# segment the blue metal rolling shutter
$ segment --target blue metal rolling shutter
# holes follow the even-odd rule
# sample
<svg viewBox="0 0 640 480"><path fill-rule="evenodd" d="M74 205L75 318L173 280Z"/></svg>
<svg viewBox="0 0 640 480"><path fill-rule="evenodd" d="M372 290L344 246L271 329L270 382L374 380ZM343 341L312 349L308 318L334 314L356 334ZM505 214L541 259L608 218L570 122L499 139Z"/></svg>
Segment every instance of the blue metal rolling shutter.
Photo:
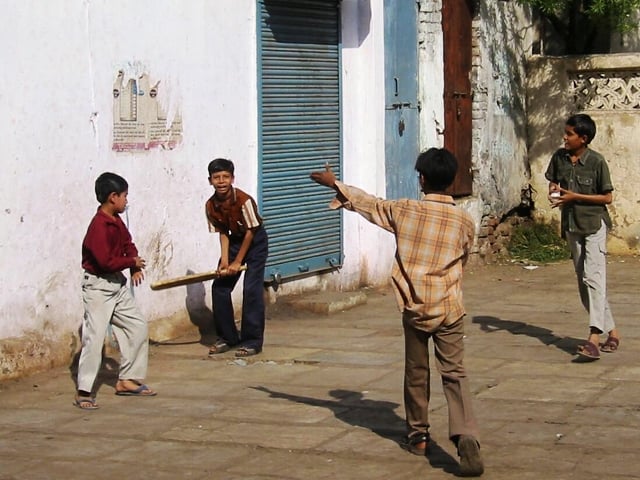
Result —
<svg viewBox="0 0 640 480"><path fill-rule="evenodd" d="M260 203L269 237L269 256L265 276L267 281L338 267L342 262L342 240L341 215L326 208L334 193L309 181L309 172L322 168L327 160L339 178L341 167L339 10L337 0L259 0L259 63L259 103Z"/></svg>

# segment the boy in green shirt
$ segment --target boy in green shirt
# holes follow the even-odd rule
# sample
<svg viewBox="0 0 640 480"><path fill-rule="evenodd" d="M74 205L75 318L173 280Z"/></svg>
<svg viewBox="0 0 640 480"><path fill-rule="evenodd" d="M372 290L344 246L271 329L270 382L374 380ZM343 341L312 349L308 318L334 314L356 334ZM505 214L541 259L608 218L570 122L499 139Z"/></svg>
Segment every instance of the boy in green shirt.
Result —
<svg viewBox="0 0 640 480"><path fill-rule="evenodd" d="M596 124L587 114L575 114L567 120L564 133L564 147L555 152L544 175L549 182L549 198L553 208L561 208L561 224L562 236L568 241L578 281L581 301L589 315L590 332L586 343L579 347L577 354L584 359L597 360L601 352L615 352L619 345L619 336L607 298L606 283L606 230L612 226L606 205L611 204L613 187L607 163L602 155L587 147L596 134ZM600 336L607 332L607 338L603 344L599 343Z"/></svg>

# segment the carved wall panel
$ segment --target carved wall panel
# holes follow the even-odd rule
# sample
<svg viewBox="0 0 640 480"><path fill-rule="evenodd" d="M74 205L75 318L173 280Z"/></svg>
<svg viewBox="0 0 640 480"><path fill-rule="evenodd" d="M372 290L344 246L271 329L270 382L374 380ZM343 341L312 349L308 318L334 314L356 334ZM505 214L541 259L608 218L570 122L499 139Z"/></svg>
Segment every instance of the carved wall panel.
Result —
<svg viewBox="0 0 640 480"><path fill-rule="evenodd" d="M640 111L640 71L591 71L589 72L569 72L569 78L576 111L611 110Z"/></svg>

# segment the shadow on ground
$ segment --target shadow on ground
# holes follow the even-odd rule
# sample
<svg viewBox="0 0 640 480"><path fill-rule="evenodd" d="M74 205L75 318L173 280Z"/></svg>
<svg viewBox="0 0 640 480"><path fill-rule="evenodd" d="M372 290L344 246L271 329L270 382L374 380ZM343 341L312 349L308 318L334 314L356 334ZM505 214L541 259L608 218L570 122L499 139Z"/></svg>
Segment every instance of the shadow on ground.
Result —
<svg viewBox="0 0 640 480"><path fill-rule="evenodd" d="M399 406L397 403L377 400L364 399L362 393L348 390L338 389L329 391L330 396L337 400L329 400L291 394L275 391L263 386L250 387L266 393L272 398L279 398L302 404L326 408L332 411L336 418L350 425L365 428L385 439L393 441L400 447L402 437L405 431L405 420L395 413L395 409ZM432 439L429 442L427 458L432 467L441 469L446 472L456 474L458 470L458 462Z"/></svg>
<svg viewBox="0 0 640 480"><path fill-rule="evenodd" d="M115 389L116 384L118 380L118 375L120 367L119 361L114 358L107 356L103 349L102 363L94 384L92 393L96 396L103 384L109 385ZM78 386L77 381L78 365L80 356L80 352L77 352L74 356L68 368L70 376L76 390Z"/></svg>
<svg viewBox="0 0 640 480"><path fill-rule="evenodd" d="M206 304L205 300L206 294L205 282L196 282L198 283L186 284L185 308L191 323L198 328L201 338L193 341L174 341L152 342L153 345L176 345L199 344L207 346L211 346L215 343L217 336L213 322L213 312ZM191 275L195 273L193 270L187 270L185 275Z"/></svg>
<svg viewBox="0 0 640 480"><path fill-rule="evenodd" d="M213 315L212 311L205 303L206 290L203 282L191 284L186 286L187 295L185 299L185 306L189 316L191 323L198 327L199 332L201 336L199 343L207 346L212 345L215 341L217 336L213 324ZM186 274L192 274L194 271L188 270Z"/></svg>
<svg viewBox="0 0 640 480"><path fill-rule="evenodd" d="M517 335L523 335L534 338L538 340L545 345L551 345L565 352L570 355L575 355L578 348L585 341L571 337L564 337L556 335L549 329L517 321L505 320L490 316L474 316L471 322L480 325L481 330L487 333L491 333L499 331L507 331L512 334Z"/></svg>

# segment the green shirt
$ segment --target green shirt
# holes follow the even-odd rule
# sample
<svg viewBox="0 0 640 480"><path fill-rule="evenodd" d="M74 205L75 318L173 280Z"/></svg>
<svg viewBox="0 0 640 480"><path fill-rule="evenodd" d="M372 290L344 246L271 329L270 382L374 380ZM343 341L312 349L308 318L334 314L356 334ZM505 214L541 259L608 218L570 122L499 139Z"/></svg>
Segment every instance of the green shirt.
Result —
<svg viewBox="0 0 640 480"><path fill-rule="evenodd" d="M560 149L554 153L548 166L545 176L548 181L558 184L562 188L578 193L588 195L604 194L613 191L613 187L608 166L603 156L594 150L588 148L573 165L569 153L566 149ZM588 235L597 232L601 227L603 219L608 229L612 226L606 205L600 205L581 202L572 202L562 206L561 221L563 238L566 232Z"/></svg>

